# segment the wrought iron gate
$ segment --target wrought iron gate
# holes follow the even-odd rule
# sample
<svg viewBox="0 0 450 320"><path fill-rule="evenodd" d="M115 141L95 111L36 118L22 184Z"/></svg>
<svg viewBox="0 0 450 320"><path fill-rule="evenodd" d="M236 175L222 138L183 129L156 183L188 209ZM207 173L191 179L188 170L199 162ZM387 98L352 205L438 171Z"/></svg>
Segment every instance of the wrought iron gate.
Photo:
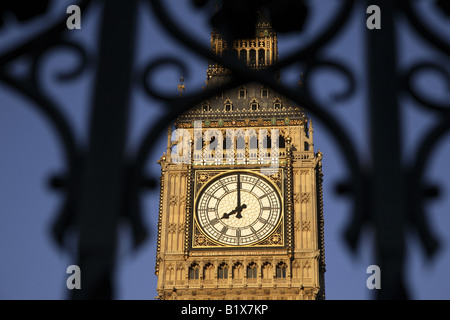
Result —
<svg viewBox="0 0 450 320"><path fill-rule="evenodd" d="M66 174L51 178L52 187L63 192L65 200L53 228L55 240L62 245L65 232L72 226L79 234L78 263L83 271L84 289L72 291L75 299L114 298L113 281L118 224L124 217L132 227L135 245L139 246L147 236L141 217L141 203L144 191L157 185L155 177L147 177L144 168L158 136L176 116L211 96L250 81L260 82L304 107L311 116L329 130L344 158L350 176L336 188L339 193L347 195L352 203L351 219L345 235L350 248L356 249L363 227L374 229L377 263L383 271L383 290L378 290L378 298L385 299L409 298L408 290L403 282L406 233L414 229L430 258L437 251L438 241L428 225L425 200L438 194L438 188L426 186L425 171L436 146L450 130L450 100L438 101L426 97L414 84L423 72L434 72L450 86L450 72L449 68L450 42L435 32L423 20L414 1L402 0L341 1L339 9L320 33L305 46L280 59L276 65L264 70L251 70L230 56L216 56L177 22L160 0L90 1L82 0L77 3L84 15L95 6L101 7L98 50L92 54L67 36L66 14L53 25L20 45L9 48L0 54L0 81L30 100L48 121L61 143L66 163ZM145 69L136 71L134 66L138 10L152 10L161 25L181 44L205 59L219 63L233 72L233 80L221 87L167 96L163 94L148 81L159 67L174 66L186 74L188 67L182 56L167 57L150 61ZM89 140L77 141L68 121L51 95L39 84L39 67L42 59L49 51L60 47L68 49L80 58L81 63L72 72L58 75L60 82L75 78L88 68L95 69L95 89L90 105ZM347 87L335 97L336 101L344 101L358 92L357 79L363 76L368 83L367 92L370 140L370 159L363 159L340 121L320 103L308 82L316 72L324 69L340 75ZM280 33L302 33L309 11L307 2L286 0L227 0L212 14L211 23L231 40L252 32L256 10L263 8L271 13L274 28ZM364 15L371 4L381 7L381 30L366 30L365 45L367 55L366 70L359 74L338 60L327 58L327 45L345 31L350 16L356 11ZM164 114L158 122L149 128L136 153L131 155L124 150L129 133L130 91L132 86L140 86L152 97L165 102ZM412 99L426 111L436 115L437 121L417 146L415 156L405 161L402 151L402 118L399 112L404 95ZM398 26L403 22L434 51L433 57L403 69L399 63L401 31ZM35 0L31 4L18 1L3 1L1 12L14 11L19 19L26 20L50 10L48 0ZM273 73L298 65L302 67L304 84L301 89L288 87L274 80ZM31 62L25 77L18 77L10 72L9 65L25 55ZM433 1L437 11L449 18L450 8L448 1ZM208 1L193 1L200 11Z"/></svg>

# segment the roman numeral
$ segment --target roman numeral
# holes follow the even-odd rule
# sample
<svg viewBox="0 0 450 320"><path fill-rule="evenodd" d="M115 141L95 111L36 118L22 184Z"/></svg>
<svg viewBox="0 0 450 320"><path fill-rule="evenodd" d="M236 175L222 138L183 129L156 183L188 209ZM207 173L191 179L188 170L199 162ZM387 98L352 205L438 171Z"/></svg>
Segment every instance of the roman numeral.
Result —
<svg viewBox="0 0 450 320"><path fill-rule="evenodd" d="M221 200L215 196L214 195L209 193L206 193L204 194L211 198L213 198L217 200Z"/></svg>
<svg viewBox="0 0 450 320"><path fill-rule="evenodd" d="M217 218L215 218L211 220L210 223L212 225L213 225L217 224L220 220Z"/></svg>
<svg viewBox="0 0 450 320"><path fill-rule="evenodd" d="M260 179L257 179L253 186L249 192L251 193L256 186Z"/></svg>
<svg viewBox="0 0 450 320"><path fill-rule="evenodd" d="M259 239L259 236L257 232L253 227L254 226L250 226L250 229L255 237L258 239Z"/></svg>
<svg viewBox="0 0 450 320"><path fill-rule="evenodd" d="M224 184L222 180L219 180L222 187L226 192L229 192L229 190L225 183Z"/></svg>
<svg viewBox="0 0 450 320"><path fill-rule="evenodd" d="M225 235L228 229L227 225L226 227L225 225L221 231L222 234Z"/></svg>
<svg viewBox="0 0 450 320"><path fill-rule="evenodd" d="M261 223L266 224L267 222L267 220L263 218L259 217L258 218L258 219Z"/></svg>
<svg viewBox="0 0 450 320"><path fill-rule="evenodd" d="M267 197L275 191L271 191L271 192L265 194L258 198L260 200L265 197Z"/></svg>

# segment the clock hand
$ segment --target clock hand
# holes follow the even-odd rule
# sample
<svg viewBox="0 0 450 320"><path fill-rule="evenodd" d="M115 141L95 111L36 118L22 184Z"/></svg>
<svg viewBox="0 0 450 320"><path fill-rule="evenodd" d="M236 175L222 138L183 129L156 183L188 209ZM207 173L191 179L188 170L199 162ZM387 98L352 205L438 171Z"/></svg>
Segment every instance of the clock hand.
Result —
<svg viewBox="0 0 450 320"><path fill-rule="evenodd" d="M231 215L236 214L237 219L238 218L242 218L241 212L242 210L241 206L240 189L240 174L237 174L237 204L236 208L229 213L224 213L221 218L222 219L228 219Z"/></svg>
<svg viewBox="0 0 450 320"><path fill-rule="evenodd" d="M242 213L241 215L242 210L246 208L247 207L246 204L241 204L243 205L237 208L236 218L240 219L241 217L242 219Z"/></svg>
<svg viewBox="0 0 450 320"><path fill-rule="evenodd" d="M241 186L240 179L240 175L238 172L237 177L237 207L236 209L241 207L241 196L240 192Z"/></svg>
<svg viewBox="0 0 450 320"><path fill-rule="evenodd" d="M224 213L220 219L227 219L232 215L236 214L236 218L240 219L242 216L241 214L242 210L246 208L247 207L246 204L241 205L243 206L237 207L229 213Z"/></svg>
<svg viewBox="0 0 450 320"><path fill-rule="evenodd" d="M232 215L236 213L237 209L237 208L233 210L229 213L224 213L220 219L227 219Z"/></svg>

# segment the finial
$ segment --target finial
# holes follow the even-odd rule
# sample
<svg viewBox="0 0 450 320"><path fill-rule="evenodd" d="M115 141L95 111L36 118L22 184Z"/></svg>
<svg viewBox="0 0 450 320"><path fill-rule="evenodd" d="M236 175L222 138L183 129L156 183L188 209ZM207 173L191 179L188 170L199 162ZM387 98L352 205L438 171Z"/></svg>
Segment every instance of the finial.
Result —
<svg viewBox="0 0 450 320"><path fill-rule="evenodd" d="M316 155L319 159L320 161L322 159L323 155L323 153L319 150L321 149L319 149Z"/></svg>
<svg viewBox="0 0 450 320"><path fill-rule="evenodd" d="M289 135L285 140L287 144L286 147L286 151L288 156L291 156L292 155L291 150L292 152L292 147L291 145L292 139Z"/></svg>
<svg viewBox="0 0 450 320"><path fill-rule="evenodd" d="M300 80L298 81L298 85L301 87L303 87L304 83L304 78L303 71L300 75Z"/></svg>
<svg viewBox="0 0 450 320"><path fill-rule="evenodd" d="M171 147L172 140L171 142L172 138L172 126L171 123L168 127L167 140L167 154L170 158L171 154L171 150L172 146Z"/></svg>
<svg viewBox="0 0 450 320"><path fill-rule="evenodd" d="M309 129L307 129L311 132L314 132L312 119L310 117L309 122Z"/></svg>
<svg viewBox="0 0 450 320"><path fill-rule="evenodd" d="M180 93L180 98L185 90L185 88L184 79L182 75L180 78L180 84L178 86L178 90Z"/></svg>

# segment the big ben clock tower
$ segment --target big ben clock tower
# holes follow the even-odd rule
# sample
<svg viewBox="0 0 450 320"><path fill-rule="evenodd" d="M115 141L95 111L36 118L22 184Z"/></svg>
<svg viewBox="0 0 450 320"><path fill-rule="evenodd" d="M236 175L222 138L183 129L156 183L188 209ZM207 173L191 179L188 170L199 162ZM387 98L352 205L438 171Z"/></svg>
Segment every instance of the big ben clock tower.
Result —
<svg viewBox="0 0 450 320"><path fill-rule="evenodd" d="M250 83L213 97L178 117L174 125L176 130L169 129L167 151L158 162L161 166L160 195L156 265L155 272L158 277L157 290L159 299L224 299L228 300L269 299L325 299L324 281L325 263L324 258L322 192L322 153L314 151L312 122L300 108L284 97L257 83ZM238 40L229 49L219 33L213 32L211 38L212 50L218 54L230 49L252 68L263 68L274 63L278 59L277 37L269 22L261 18L256 27L255 38ZM218 65L210 65L207 72L207 86L215 86L227 80L229 71Z"/></svg>

